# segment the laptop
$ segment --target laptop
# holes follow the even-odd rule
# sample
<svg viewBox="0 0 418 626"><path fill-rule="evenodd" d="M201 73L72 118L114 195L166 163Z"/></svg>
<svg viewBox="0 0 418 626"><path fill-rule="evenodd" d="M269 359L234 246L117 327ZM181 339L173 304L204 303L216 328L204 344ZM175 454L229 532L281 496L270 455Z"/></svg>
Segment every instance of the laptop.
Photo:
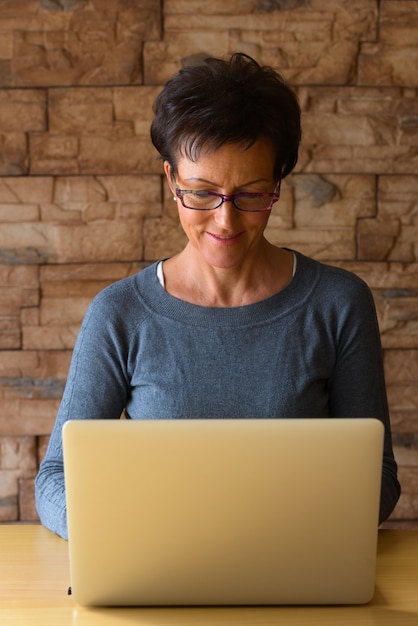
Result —
<svg viewBox="0 0 418 626"><path fill-rule="evenodd" d="M367 418L343 419L143 420L83 420L67 422L63 429L64 463L68 519L71 590L75 602L84 606L275 605L359 604L370 602L374 592L384 428L380 421Z"/></svg>

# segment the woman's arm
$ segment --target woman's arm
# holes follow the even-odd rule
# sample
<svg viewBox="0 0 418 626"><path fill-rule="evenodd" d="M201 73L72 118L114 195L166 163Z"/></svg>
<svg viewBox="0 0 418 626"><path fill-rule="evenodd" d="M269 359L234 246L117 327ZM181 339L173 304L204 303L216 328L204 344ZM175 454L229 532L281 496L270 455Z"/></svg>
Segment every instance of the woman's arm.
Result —
<svg viewBox="0 0 418 626"><path fill-rule="evenodd" d="M35 497L38 513L42 524L58 535L67 538L67 526L62 443L62 427L68 419L98 419L102 418L119 419L126 404L129 387L126 369L126 360L127 342L122 321L123 302L113 303L114 299L107 299L103 291L92 303L84 319L74 350L66 386L44 460L42 462L35 483Z"/></svg>
<svg viewBox="0 0 418 626"><path fill-rule="evenodd" d="M393 453L390 423L386 392L380 335L373 297L368 287L364 284L356 281L359 287L349 307L340 309L337 334L338 340L337 359L330 385L330 409L331 415L342 417L364 416L378 418L384 423L385 431L379 523L385 521L393 511L400 495L400 485L397 478L397 467Z"/></svg>

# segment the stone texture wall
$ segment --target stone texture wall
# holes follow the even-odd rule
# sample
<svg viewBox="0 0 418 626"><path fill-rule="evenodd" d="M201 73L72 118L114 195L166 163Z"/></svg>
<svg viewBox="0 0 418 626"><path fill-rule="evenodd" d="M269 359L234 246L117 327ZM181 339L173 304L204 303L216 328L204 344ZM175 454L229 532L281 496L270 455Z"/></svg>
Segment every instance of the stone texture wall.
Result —
<svg viewBox="0 0 418 626"><path fill-rule="evenodd" d="M105 285L137 271L155 259L174 253L185 243L148 134L153 100L163 83L184 64L201 57L243 51L282 71L297 89L303 111L304 142L296 172L284 182L282 198L272 217L267 236L275 243L293 247L320 260L342 266L362 276L372 288L379 313L395 447L404 492L390 523L399 526L418 524L418 39L418 0L164 0L2 0L0 10L0 522L37 520L33 499L33 479L45 448L63 389L76 334L89 301Z"/></svg>

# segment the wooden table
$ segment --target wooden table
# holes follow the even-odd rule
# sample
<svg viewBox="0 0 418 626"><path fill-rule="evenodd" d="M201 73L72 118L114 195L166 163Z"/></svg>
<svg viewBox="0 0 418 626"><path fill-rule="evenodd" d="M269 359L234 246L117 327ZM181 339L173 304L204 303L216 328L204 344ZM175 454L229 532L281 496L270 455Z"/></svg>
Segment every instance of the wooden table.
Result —
<svg viewBox="0 0 418 626"><path fill-rule="evenodd" d="M0 626L24 626L28 625L51 626L128 626L132 625L153 626L247 626L302 625L306 626L373 625L386 626L418 625L418 531L408 530L380 530L377 566L376 591L373 602L365 606L335 607L293 607L203 608L79 608L67 593L69 582L67 543L39 525L28 526L0 526Z"/></svg>

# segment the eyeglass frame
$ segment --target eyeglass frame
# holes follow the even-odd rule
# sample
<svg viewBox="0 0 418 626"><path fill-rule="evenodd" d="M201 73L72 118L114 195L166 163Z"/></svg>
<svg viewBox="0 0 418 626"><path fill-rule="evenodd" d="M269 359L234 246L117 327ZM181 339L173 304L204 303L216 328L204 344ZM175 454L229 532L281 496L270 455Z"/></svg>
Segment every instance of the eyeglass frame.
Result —
<svg viewBox="0 0 418 626"><path fill-rule="evenodd" d="M221 200L217 206L209 208L203 207L205 208L190 207L184 204L183 196L186 194L195 194L200 193L196 190L189 190L181 189L177 186L177 182L175 182L175 193L174 200L180 199L183 207L191 210L204 211L214 210L220 207L224 202L231 201L236 209L243 212L250 212L257 213L265 211L270 211L272 208L274 203L278 201L280 197L281 180L280 178L273 193L265 192L242 192L234 194L221 194L216 192L206 191L204 192L209 196L213 196L217 197ZM240 197L256 197L267 196L271 198L271 201L268 207L261 209L244 209L238 206L235 201L235 198Z"/></svg>

